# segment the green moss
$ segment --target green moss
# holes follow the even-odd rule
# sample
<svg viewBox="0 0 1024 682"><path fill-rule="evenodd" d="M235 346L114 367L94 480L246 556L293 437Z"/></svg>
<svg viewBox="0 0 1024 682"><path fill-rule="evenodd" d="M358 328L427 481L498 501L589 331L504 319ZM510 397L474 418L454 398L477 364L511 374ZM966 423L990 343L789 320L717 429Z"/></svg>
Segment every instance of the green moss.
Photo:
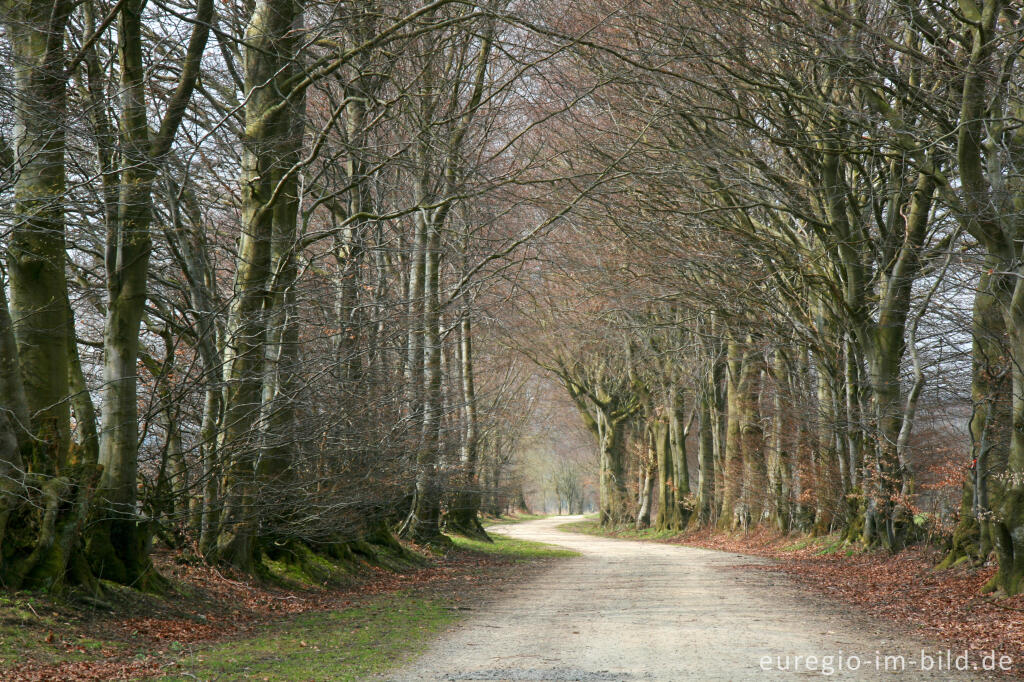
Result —
<svg viewBox="0 0 1024 682"><path fill-rule="evenodd" d="M683 531L667 529L659 530L655 528L637 529L633 525L620 526L613 528L602 527L596 517L558 525L557 529L569 532L575 532L598 536L625 539L648 540L664 540L679 536Z"/></svg>
<svg viewBox="0 0 1024 682"><path fill-rule="evenodd" d="M5 597L0 602L0 672L4 667L29 659L41 664L54 664L94 659L98 650L110 651L123 648L122 643L72 635L67 633L60 634L65 628L61 617L30 598L26 599Z"/></svg>
<svg viewBox="0 0 1024 682"><path fill-rule="evenodd" d="M481 525L486 528L496 525L504 525L517 524L529 521L543 519L549 517L547 515L537 514L516 514L516 515L493 517L484 517L481 521Z"/></svg>
<svg viewBox="0 0 1024 682"><path fill-rule="evenodd" d="M842 536L835 534L829 534L827 535L809 536L803 537L792 543L783 547L781 551L790 552L794 552L816 547L822 548L816 553L821 554L833 553L843 546L844 542Z"/></svg>
<svg viewBox="0 0 1024 682"><path fill-rule="evenodd" d="M300 543L293 543L296 545L280 552L274 557L263 555L262 566L266 572L266 577L272 582L290 588L307 588L328 585L341 585L350 582L356 570L356 563L351 560L333 560L321 554L312 551Z"/></svg>
<svg viewBox="0 0 1024 682"><path fill-rule="evenodd" d="M826 555L839 553L845 551L845 555L849 556L853 553L853 549L850 545L849 541L843 536L839 536L837 540L835 536L826 536L823 538L816 538L816 540L825 540L824 546L815 554L822 555ZM829 538L833 541L828 542Z"/></svg>
<svg viewBox="0 0 1024 682"><path fill-rule="evenodd" d="M538 559L579 556L577 552L542 543L509 538L498 534L494 534L492 543L456 536L452 538L456 548L466 549L492 555L509 557L519 561L530 561Z"/></svg>

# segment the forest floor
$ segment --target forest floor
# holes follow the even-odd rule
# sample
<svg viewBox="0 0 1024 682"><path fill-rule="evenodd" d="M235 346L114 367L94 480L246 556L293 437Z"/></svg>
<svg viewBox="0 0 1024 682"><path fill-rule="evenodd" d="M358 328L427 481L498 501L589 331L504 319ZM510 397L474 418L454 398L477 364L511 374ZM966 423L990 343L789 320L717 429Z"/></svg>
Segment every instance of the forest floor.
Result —
<svg viewBox="0 0 1024 682"><path fill-rule="evenodd" d="M0 679L13 681L147 679L355 680L400 664L426 646L432 636L467 615L480 598L538 574L558 558L573 555L569 551L498 537L494 544L455 538L455 547L443 556L428 555L424 565L397 571L366 565L355 575L332 576L324 586L283 578L272 585L233 579L206 565L183 562L181 554L161 553L154 558L158 569L173 584L170 593L159 597L111 586L104 603L52 599L38 593L0 592Z"/></svg>
<svg viewBox="0 0 1024 682"><path fill-rule="evenodd" d="M1013 658L1012 674L1024 677L1024 594L1008 599L981 594L981 588L995 574L995 566L972 567L964 564L941 572L933 570L944 556L934 547L916 546L894 554L883 551L865 551L841 542L837 536L813 537L783 534L770 529L760 529L745 533L727 533L704 529L684 533L628 529L613 531L602 529L596 520L590 518L561 526L561 530L625 539L653 541L751 555L773 560L754 568L780 573L830 599L856 607L860 611L911 629L917 635L945 643L955 652L968 651L974 658L991 651Z"/></svg>

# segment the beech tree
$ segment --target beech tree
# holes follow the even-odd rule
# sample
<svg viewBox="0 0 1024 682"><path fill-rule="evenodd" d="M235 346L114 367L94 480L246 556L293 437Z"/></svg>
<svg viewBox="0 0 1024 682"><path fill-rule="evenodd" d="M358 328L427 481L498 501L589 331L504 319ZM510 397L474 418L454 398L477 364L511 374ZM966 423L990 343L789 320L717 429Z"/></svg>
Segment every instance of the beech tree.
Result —
<svg viewBox="0 0 1024 682"><path fill-rule="evenodd" d="M243 4L12 0L3 4L0 212L0 580L11 588L101 587L98 578L155 590L163 584L148 555L157 540L241 571L260 573L266 557L301 563L316 551L344 561L357 553L404 552L394 535L433 545L446 531L487 538L478 515L524 505L531 466L563 508L580 511L588 478L582 460L538 454L537 397L555 385L591 440L601 524L746 530L762 525L894 550L929 537L943 537L947 565L998 558L999 574L987 588L1019 593L1024 572L1024 434L1021 246L1019 8L1003 0L835 3L802 0L531 3L381 0L324 4L271 0ZM958 498L925 489L935 463L964 474ZM962 410L964 433L937 422Z"/></svg>

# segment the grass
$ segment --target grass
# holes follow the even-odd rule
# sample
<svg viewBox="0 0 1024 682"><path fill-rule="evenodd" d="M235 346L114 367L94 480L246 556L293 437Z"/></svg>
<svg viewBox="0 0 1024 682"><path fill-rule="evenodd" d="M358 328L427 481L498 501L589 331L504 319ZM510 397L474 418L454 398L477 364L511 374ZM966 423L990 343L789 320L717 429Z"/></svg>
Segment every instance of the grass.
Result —
<svg viewBox="0 0 1024 682"><path fill-rule="evenodd" d="M507 557L520 562L527 562L542 559L579 556L578 552L542 543L509 538L498 534L494 534L492 543L457 536L452 538L456 547L498 556Z"/></svg>
<svg viewBox="0 0 1024 682"><path fill-rule="evenodd" d="M30 594L21 593L16 595L0 595L0 666L22 661L27 652L31 652L35 659L47 664L81 661L95 657L98 651L124 648L120 643L96 639L82 635L74 636L66 633L68 625L66 616L52 610L52 605L36 599Z"/></svg>
<svg viewBox="0 0 1024 682"><path fill-rule="evenodd" d="M517 524L538 519L548 518L548 515L538 514L516 514L516 515L493 517L485 517L481 522L484 527L490 527L496 525L504 525Z"/></svg>
<svg viewBox="0 0 1024 682"><path fill-rule="evenodd" d="M196 650L178 660L178 671L169 675L166 680L231 679L291 680L302 679L333 680L356 680L375 673L380 673L409 659L426 645L435 634L458 619L460 614L445 597L415 595L407 591L375 597L366 603L337 611L302 614L269 631L253 636Z"/></svg>
<svg viewBox="0 0 1024 682"><path fill-rule="evenodd" d="M162 679L171 680L218 679L297 680L354 680L385 672L410 660L427 646L435 636L463 616L465 609L458 604L459 594L408 590L374 596L359 604L341 610L301 614L250 636L194 649L178 656L175 669ZM452 538L457 551L474 552L517 563L576 556L575 552L540 543L495 536L493 544L460 537Z"/></svg>

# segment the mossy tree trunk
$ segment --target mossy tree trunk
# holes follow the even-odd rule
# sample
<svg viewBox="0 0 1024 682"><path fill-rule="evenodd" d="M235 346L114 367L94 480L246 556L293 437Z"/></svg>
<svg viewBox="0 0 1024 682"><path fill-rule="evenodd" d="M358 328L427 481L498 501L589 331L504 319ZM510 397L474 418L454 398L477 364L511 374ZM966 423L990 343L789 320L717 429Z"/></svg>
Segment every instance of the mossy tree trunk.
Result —
<svg viewBox="0 0 1024 682"><path fill-rule="evenodd" d="M625 419L609 414L604 410L598 410L600 474L599 490L600 504L600 518L603 526L612 527L627 523L631 520L629 512L626 464Z"/></svg>
<svg viewBox="0 0 1024 682"><path fill-rule="evenodd" d="M571 363L557 361L555 366L549 368L559 379L567 391L587 429L595 438L598 449L599 471L599 513L602 526L613 527L630 521L628 483L626 479L626 423L644 406L641 398L647 395L647 391L640 388L632 378L614 373L601 361L594 361L592 366L578 360Z"/></svg>
<svg viewBox="0 0 1024 682"><path fill-rule="evenodd" d="M94 445L84 431L81 453L71 440L71 405L84 414L82 401L73 399L71 382L78 368L77 353L65 271L65 130L67 125L65 31L73 3L57 0L9 0L0 4L0 12L13 57L14 123L13 156L13 221L8 242L6 266L11 300L0 294L0 477L0 580L9 589L30 588L57 589L68 583L94 583L82 559L80 538L82 525L96 480Z"/></svg>
<svg viewBox="0 0 1024 682"><path fill-rule="evenodd" d="M1021 258L1024 230L1020 209L1024 192L1018 179L1007 180L1005 170L1024 150L1024 137L1018 129L1007 130L1005 121L1022 117L1024 108L1019 99L1004 91L1011 85L1000 76L999 62L1020 51L1014 32L1004 30L1013 22L1000 22L1009 4L999 0L985 0L975 3L959 3L963 16L962 31L971 51L964 67L957 145L957 157L960 174L960 188L945 187L947 200L953 205L963 225L984 247L995 264L994 273L1004 273L991 279L993 296L998 300L1009 342L1012 385L1010 442L999 501L994 500L991 531L1000 564L994 584L1011 596L1024 590L1024 282ZM990 145L989 140L998 140L1000 144Z"/></svg>
<svg viewBox="0 0 1024 682"><path fill-rule="evenodd" d="M662 418L650 425L650 437L655 455L655 460L657 471L657 485L658 507L657 514L655 518L655 527L659 530L679 530L683 525L683 521L680 511L678 493L675 481L676 477L674 471L675 464L670 442L670 424Z"/></svg>
<svg viewBox="0 0 1024 682"><path fill-rule="evenodd" d="M239 245L233 298L226 331L224 421L220 450L230 459L223 486L224 503L215 544L209 548L208 559L252 572L257 558L257 456L262 446L258 425L263 403L263 385L266 368L267 314L273 305L273 252L276 221L288 217L297 210L295 178L302 136L296 137L296 119L302 120L302 94L287 85L299 67L294 60L302 14L301 5L294 0L261 0L255 4L246 32L245 67L245 135L242 152L242 235Z"/></svg>
<svg viewBox="0 0 1024 682"><path fill-rule="evenodd" d="M1009 407L1011 399L1011 367L1007 361L1008 353L1006 334L1000 306L992 288L997 279L990 274L996 266L991 257L979 278L972 311L972 383L971 387L972 413L969 423L971 442L971 462L965 466L965 478L957 526L954 530L951 549L939 566L944 568L965 560L981 563L993 550L992 518L994 501L998 502L1009 446Z"/></svg>
<svg viewBox="0 0 1024 682"><path fill-rule="evenodd" d="M64 34L72 3L61 0L7 1L3 3L3 18L14 61L15 110L14 165L14 220L7 252L7 271L10 290L10 309L29 418L20 425L30 436L31 447L23 454L28 470L45 475L62 475L69 456L70 437L69 368L69 344L74 332L68 328L67 285L65 270L65 128L67 124Z"/></svg>
<svg viewBox="0 0 1024 682"><path fill-rule="evenodd" d="M670 518L678 515L678 528L686 525L692 512L688 500L691 493L691 486L686 444L691 419L686 415L683 389L674 384L668 390L667 403L669 438L669 459L671 463L671 483L676 511L671 513Z"/></svg>
<svg viewBox="0 0 1024 682"><path fill-rule="evenodd" d="M274 206L271 254L271 275L267 321L264 376L259 427L261 450L255 473L258 491L251 518L246 522L254 527L248 532L257 538L256 552L269 542L286 543L292 539L286 520L303 514L297 504L293 473L295 465L302 466L301 454L309 449L300 428L298 416L300 352L295 285L298 272L298 260L296 252L297 223L301 202L298 173L292 172L279 181L279 197ZM291 118L290 152L281 160L285 168L293 168L298 163L304 132L304 119L299 108ZM308 532L318 535L328 535L328 529L308 528Z"/></svg>

